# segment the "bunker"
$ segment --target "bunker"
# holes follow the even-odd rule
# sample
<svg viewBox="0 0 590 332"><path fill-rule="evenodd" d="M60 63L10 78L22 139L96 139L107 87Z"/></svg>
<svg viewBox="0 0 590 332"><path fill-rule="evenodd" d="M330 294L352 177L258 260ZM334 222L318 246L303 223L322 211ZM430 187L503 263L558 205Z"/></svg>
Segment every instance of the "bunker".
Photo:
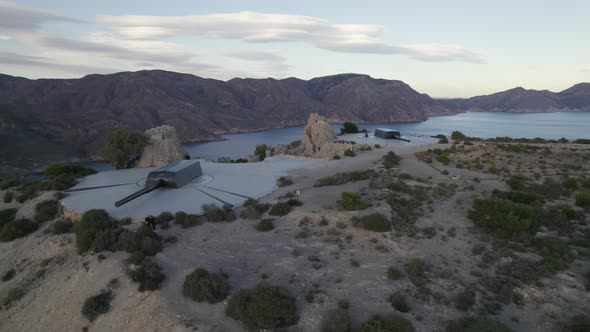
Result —
<svg viewBox="0 0 590 332"><path fill-rule="evenodd" d="M180 160L159 168L149 173L146 182L146 186L150 185L161 180L163 181L163 187L180 188L189 183L203 174L199 160Z"/></svg>
<svg viewBox="0 0 590 332"><path fill-rule="evenodd" d="M143 188L116 202L114 206L119 207L127 203L160 187L180 188L191 182L199 177L203 174L199 161L195 160L181 160L159 168L149 173Z"/></svg>
<svg viewBox="0 0 590 332"><path fill-rule="evenodd" d="M375 137L378 137L384 139L396 139L405 141L409 142L410 140L407 139L402 137L400 132L392 129L384 128L377 128L379 129L375 129L374 134Z"/></svg>

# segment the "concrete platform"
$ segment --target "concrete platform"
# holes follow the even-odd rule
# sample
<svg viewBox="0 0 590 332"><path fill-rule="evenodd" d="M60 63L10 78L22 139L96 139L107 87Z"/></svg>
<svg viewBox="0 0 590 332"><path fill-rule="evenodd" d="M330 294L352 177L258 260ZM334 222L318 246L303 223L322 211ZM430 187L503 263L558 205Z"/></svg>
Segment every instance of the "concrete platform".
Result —
<svg viewBox="0 0 590 332"><path fill-rule="evenodd" d="M240 207L248 197L257 199L276 190L276 179L281 176L285 176L290 170L314 165L320 162L307 160L295 160L272 157L262 162L233 164L225 163L215 163L201 160L201 165L204 175L198 178L181 188L159 188L118 208L114 206L114 202L142 188L149 172L157 168L140 168L101 172L87 177L68 192L68 196L60 201L63 205L78 212L84 212L91 209L104 209L112 216L116 218L129 217L136 219L142 219L149 215L158 215L162 212L167 211L174 213L180 211L195 214L202 214L202 205L211 203L220 206L227 203ZM87 190L79 189L98 187Z"/></svg>

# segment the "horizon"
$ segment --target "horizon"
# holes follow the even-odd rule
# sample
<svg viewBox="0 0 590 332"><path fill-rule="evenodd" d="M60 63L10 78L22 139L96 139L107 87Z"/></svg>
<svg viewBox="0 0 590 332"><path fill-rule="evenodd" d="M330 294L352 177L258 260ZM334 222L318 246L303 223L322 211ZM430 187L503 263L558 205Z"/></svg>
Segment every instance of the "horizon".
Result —
<svg viewBox="0 0 590 332"><path fill-rule="evenodd" d="M523 1L516 4L505 1L485 5L461 0L452 6L432 1L426 6L401 2L377 1L361 11L357 3L300 1L296 3L267 1L203 1L196 3L186 0L175 1L172 5L159 3L124 4L111 0L81 5L73 0L52 1L26 0L18 2L0 0L0 63L8 75L30 78L79 78L87 75L150 70L166 70L226 81L235 78L299 78L304 80L343 73L360 73L379 78L403 81L416 90L437 98L465 98L508 90L517 87L535 90L562 91L581 82L590 82L590 47L574 32L590 30L590 24L583 13L590 12L590 3L575 0L539 6L537 2Z"/></svg>

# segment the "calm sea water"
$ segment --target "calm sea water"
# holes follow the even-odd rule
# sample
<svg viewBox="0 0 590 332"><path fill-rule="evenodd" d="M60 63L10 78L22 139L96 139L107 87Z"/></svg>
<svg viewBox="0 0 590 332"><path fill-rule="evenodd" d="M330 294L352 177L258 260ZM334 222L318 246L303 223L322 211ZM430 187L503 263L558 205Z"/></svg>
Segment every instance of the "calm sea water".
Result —
<svg viewBox="0 0 590 332"><path fill-rule="evenodd" d="M423 122L402 123L362 124L358 127L372 131L377 128L384 127L396 129L404 133L431 135L441 134L450 135L452 131L458 130L469 136L488 138L503 136L518 138L524 137L531 138L539 137L547 139L557 139L564 137L569 139L584 138L590 138L590 112L527 113L523 114L483 112L463 113L457 115L432 117ZM222 135L225 141L185 144L186 151L195 158L202 158L212 160L222 157L241 158L252 154L257 144L267 144L272 145L285 144L302 138L303 126L277 129L260 132L240 134L230 134ZM341 125L334 123L333 127L338 133Z"/></svg>

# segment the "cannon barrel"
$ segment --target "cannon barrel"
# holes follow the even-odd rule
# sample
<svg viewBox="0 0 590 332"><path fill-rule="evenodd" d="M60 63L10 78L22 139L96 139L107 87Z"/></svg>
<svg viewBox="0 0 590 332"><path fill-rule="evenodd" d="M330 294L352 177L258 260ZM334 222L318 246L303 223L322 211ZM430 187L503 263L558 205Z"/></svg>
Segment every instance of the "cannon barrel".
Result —
<svg viewBox="0 0 590 332"><path fill-rule="evenodd" d="M164 180L159 179L155 181L134 193L114 203L115 207L119 207L131 201L160 187L164 184Z"/></svg>
<svg viewBox="0 0 590 332"><path fill-rule="evenodd" d="M410 140L402 137L400 136L396 137L395 138L395 139L400 140L407 142L410 142Z"/></svg>

